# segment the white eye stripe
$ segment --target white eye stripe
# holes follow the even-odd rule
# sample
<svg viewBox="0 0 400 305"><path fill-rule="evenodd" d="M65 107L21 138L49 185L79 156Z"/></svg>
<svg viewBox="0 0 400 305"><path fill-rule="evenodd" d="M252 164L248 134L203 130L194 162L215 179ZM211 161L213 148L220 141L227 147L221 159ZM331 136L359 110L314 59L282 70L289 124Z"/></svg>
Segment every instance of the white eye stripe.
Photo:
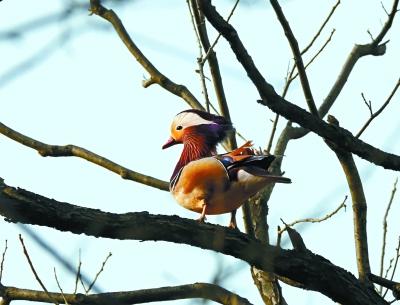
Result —
<svg viewBox="0 0 400 305"><path fill-rule="evenodd" d="M183 126L183 128L190 126L194 126L204 124L216 124L215 122L203 119L198 115L196 113L188 112L185 112L178 114L175 118L174 122L176 126Z"/></svg>

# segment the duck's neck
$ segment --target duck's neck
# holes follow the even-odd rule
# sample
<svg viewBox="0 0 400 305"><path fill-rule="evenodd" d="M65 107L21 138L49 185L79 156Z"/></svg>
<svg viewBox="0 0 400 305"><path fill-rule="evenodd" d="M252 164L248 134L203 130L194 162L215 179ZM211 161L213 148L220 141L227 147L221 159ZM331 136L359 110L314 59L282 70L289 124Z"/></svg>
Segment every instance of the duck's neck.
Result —
<svg viewBox="0 0 400 305"><path fill-rule="evenodd" d="M210 146L207 142L204 137L200 136L192 136L185 139L184 143L184 147L179 160L177 164L171 177L172 181L182 168L190 162L196 160L207 157L209 157L216 154L216 149L215 145Z"/></svg>

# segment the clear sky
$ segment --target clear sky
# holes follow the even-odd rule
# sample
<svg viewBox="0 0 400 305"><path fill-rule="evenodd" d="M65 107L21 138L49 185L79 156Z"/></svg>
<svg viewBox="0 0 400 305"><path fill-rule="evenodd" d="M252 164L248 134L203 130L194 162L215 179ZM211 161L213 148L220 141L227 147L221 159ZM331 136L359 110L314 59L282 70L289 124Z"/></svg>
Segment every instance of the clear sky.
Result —
<svg viewBox="0 0 400 305"><path fill-rule="evenodd" d="M41 16L47 16L63 10L65 1L39 1L3 0L0 4L0 121L21 133L50 144L76 144L97 153L133 170L168 180L182 148L176 147L163 151L161 146L169 136L169 124L174 115L188 107L184 101L155 85L145 89L140 84L148 75L130 54L107 22L82 10L66 21L58 21L39 28L26 27L24 33L13 39L6 39L3 34ZM10 224L0 219L0 251L6 238L9 246L2 284L24 288L40 289L29 269L18 240L18 234L22 233L36 267L49 290L58 290L52 273L55 266L64 291L69 292L74 288L74 275L61 266L60 262L36 242L32 235L37 236L73 265L77 264L80 249L84 274L94 278L108 252L113 253L96 286L102 291L131 290L197 282L211 282L222 256L225 268L237 268L222 285L257 304L262 303L246 265L232 258L188 246L157 242L117 241L63 233L42 227ZM168 193L122 179L113 173L77 158L42 158L36 152L0 135L0 175L5 182L57 200L117 213L142 211L193 218L198 216L180 207ZM174 81L186 85L199 100L203 101L197 67L198 47L190 21L186 1L137 0L128 5L106 5L115 9L135 42L159 70ZM271 241L276 239L275 229L282 219L288 222L301 218L324 215L335 209L349 192L341 169L335 156L318 136L311 134L300 140L291 142L285 156L283 169L294 182L289 186L277 186L270 201L269 220ZM330 45L308 70L311 87L318 106L325 98L354 44L369 43L368 29L375 36L387 18L379 1L344 0L309 54L305 56L307 62L327 39L332 29L336 30ZM399 77L400 23L395 19L385 57L364 57L357 64L344 89L331 111L345 128L356 133L370 115L361 97L362 91L376 110L386 99ZM251 5L247 1L238 7L232 20L255 63L278 93L282 91L285 75L292 57L287 41L268 1L258 1ZM256 103L258 93L222 38L216 48L232 118L237 130L258 146L266 146L274 116L272 112ZM352 228L351 204L348 199L347 209L324 223L298 227L309 249L354 273L356 269ZM378 274L382 231L382 219L397 172L386 171L356 157L356 161L362 176L369 209L368 226L370 258L373 272ZM292 0L281 3L301 47L307 45L336 1L304 1ZM361 139L386 151L400 154L400 144L398 140L400 102L396 96L383 114L373 122ZM330 300L317 293L284 287L284 295L289 304L332 304ZM400 212L399 200L395 199L389 221L387 258L393 257L400 229L397 219ZM304 108L306 104L299 84L295 81L286 99ZM228 15L234 1L213 1L224 16ZM226 225L229 215L208 217L208 221ZM389 11L391 1L382 1ZM217 35L210 30L211 41ZM239 227L243 230L240 212ZM191 301L181 301L177 304L187 304ZM285 125L281 119L279 130Z"/></svg>

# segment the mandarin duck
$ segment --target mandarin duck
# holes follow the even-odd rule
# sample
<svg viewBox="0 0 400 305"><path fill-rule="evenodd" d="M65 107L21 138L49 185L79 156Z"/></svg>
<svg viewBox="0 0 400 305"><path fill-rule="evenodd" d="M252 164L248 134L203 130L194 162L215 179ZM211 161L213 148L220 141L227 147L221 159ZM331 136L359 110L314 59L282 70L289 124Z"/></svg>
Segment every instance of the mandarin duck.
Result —
<svg viewBox="0 0 400 305"><path fill-rule="evenodd" d="M201 214L199 221L204 222L205 216L232 212L229 227L236 228L235 214L237 209L249 198L265 187L268 183L291 183L290 179L282 176L272 175L267 169L276 157L272 155L258 155L252 150L250 141L238 148L226 154L216 154L216 146L226 137L228 132L234 130L232 124L224 117L197 110L191 109L180 112L176 115L171 125L171 136L162 147L164 149L179 143L183 143L183 150L170 179L170 191L180 205L188 209Z"/></svg>

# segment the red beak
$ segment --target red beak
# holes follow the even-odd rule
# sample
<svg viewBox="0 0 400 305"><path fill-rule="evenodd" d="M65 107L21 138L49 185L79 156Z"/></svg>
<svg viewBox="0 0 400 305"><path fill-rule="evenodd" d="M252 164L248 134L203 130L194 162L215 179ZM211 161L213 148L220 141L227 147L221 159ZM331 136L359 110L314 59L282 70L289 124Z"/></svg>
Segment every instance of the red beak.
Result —
<svg viewBox="0 0 400 305"><path fill-rule="evenodd" d="M162 149L165 149L174 145L179 143L181 143L177 141L171 137L170 137L166 143L162 146Z"/></svg>

